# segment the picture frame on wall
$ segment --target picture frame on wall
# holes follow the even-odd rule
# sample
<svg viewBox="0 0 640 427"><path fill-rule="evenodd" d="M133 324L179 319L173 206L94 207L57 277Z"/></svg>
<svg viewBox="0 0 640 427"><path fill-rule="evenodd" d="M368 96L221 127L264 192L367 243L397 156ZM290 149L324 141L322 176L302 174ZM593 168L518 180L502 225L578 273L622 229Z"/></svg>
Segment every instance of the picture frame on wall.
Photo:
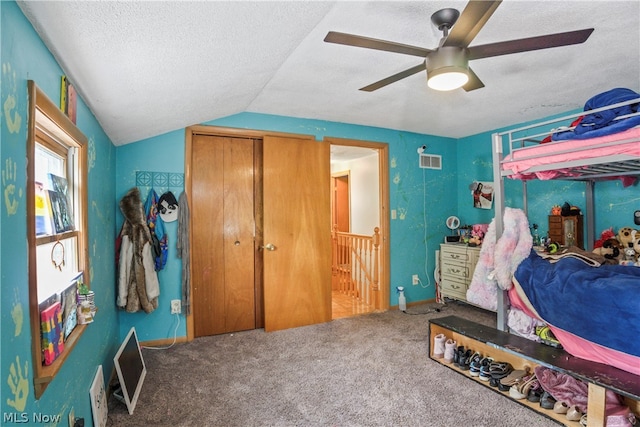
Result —
<svg viewBox="0 0 640 427"><path fill-rule="evenodd" d="M481 209L491 209L493 204L493 198L494 186L493 182L475 181L470 185L473 203L473 207Z"/></svg>
<svg viewBox="0 0 640 427"><path fill-rule="evenodd" d="M60 108L69 118L76 125L77 107L77 95L76 90L69 80L67 76L62 76L61 81L61 97Z"/></svg>
<svg viewBox="0 0 640 427"><path fill-rule="evenodd" d="M93 425L97 427L106 427L108 416L108 405L103 374L102 365L99 365L90 389L90 398L93 416Z"/></svg>

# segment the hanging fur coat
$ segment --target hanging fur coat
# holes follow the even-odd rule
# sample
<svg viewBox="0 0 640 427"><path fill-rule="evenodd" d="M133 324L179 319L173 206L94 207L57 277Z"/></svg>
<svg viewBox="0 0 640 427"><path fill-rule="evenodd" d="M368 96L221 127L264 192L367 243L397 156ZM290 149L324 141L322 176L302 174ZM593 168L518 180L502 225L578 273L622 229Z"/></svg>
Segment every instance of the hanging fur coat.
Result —
<svg viewBox="0 0 640 427"><path fill-rule="evenodd" d="M121 242L118 263L118 290L117 305L129 312L136 312L142 309L148 314L158 307L159 285L151 245L151 238L138 188L134 187L128 191L119 204L125 219L120 235Z"/></svg>

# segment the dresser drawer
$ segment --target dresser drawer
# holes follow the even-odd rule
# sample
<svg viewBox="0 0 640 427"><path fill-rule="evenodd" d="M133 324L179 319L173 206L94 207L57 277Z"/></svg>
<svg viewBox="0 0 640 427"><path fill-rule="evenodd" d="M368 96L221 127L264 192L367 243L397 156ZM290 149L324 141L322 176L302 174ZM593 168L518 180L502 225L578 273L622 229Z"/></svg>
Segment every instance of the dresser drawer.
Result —
<svg viewBox="0 0 640 427"><path fill-rule="evenodd" d="M562 231L562 223L549 223L549 232L554 233L561 233Z"/></svg>
<svg viewBox="0 0 640 427"><path fill-rule="evenodd" d="M441 267L441 274L449 276L457 277L463 280L469 279L471 276L471 269L472 267L465 263L459 263L443 260Z"/></svg>
<svg viewBox="0 0 640 427"><path fill-rule="evenodd" d="M558 215L549 215L548 218L550 226L552 224L561 224L562 222L562 216Z"/></svg>
<svg viewBox="0 0 640 427"><path fill-rule="evenodd" d="M473 256L474 255L467 250L465 246L461 247L452 246L451 248L441 249L441 262L452 261L456 261L464 263L470 262Z"/></svg>
<svg viewBox="0 0 640 427"><path fill-rule="evenodd" d="M442 279L441 288L441 293L455 298L461 300L466 300L466 293L468 287L466 283L454 277L443 275Z"/></svg>

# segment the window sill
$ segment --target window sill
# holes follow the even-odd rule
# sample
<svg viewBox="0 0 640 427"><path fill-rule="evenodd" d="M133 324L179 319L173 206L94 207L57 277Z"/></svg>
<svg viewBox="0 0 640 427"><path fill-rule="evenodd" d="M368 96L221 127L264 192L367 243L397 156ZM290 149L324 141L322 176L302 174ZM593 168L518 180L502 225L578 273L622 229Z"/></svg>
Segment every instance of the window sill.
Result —
<svg viewBox="0 0 640 427"><path fill-rule="evenodd" d="M64 350L60 356L50 365L46 366L41 365L41 356L34 360L34 363L40 363L34 377L35 394L35 398L39 399L42 395L47 387L53 380L62 367L64 363L88 325L86 323L81 325L77 325L66 341Z"/></svg>

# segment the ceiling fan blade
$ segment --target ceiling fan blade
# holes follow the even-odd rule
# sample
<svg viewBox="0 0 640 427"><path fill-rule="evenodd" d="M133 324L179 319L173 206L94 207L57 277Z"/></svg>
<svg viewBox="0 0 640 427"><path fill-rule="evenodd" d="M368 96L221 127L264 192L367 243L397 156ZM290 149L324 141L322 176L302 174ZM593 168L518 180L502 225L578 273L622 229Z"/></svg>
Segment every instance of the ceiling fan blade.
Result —
<svg viewBox="0 0 640 427"><path fill-rule="evenodd" d="M410 76L417 73L421 71L427 70L424 61L423 63L386 78L362 88L359 90L370 92L374 91L395 82Z"/></svg>
<svg viewBox="0 0 640 427"><path fill-rule="evenodd" d="M466 92L482 88L485 86L484 84L470 67L468 70L469 81L463 86L463 88Z"/></svg>
<svg viewBox="0 0 640 427"><path fill-rule="evenodd" d="M425 58L432 50L424 48L388 41L350 34L330 31L324 39L325 42L334 43L372 49L411 55Z"/></svg>
<svg viewBox="0 0 640 427"><path fill-rule="evenodd" d="M584 43L595 29L591 28L587 29L574 31L520 39L470 47L469 50L469 60L485 58L516 53L577 44Z"/></svg>
<svg viewBox="0 0 640 427"><path fill-rule="evenodd" d="M502 0L486 1L475 1L471 0L467 5L454 25L445 40L442 46L468 47L471 42L476 36L486 23L500 4Z"/></svg>

